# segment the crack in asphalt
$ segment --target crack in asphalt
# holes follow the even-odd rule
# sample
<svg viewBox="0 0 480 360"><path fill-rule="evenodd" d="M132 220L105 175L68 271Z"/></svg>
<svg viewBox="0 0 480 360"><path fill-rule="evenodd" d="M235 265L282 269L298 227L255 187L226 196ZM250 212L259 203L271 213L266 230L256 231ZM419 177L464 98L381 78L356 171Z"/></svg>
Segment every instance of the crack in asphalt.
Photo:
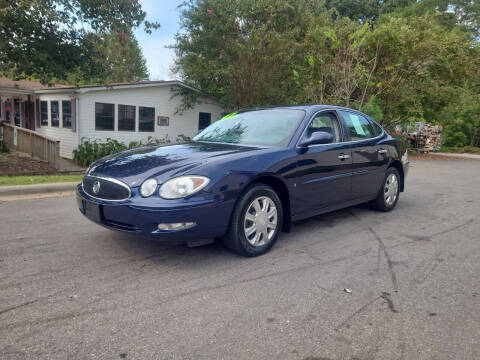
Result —
<svg viewBox="0 0 480 360"><path fill-rule="evenodd" d="M0 310L0 315L1 315L10 311L15 310L22 307L27 306L31 304L35 303L41 300L42 299L36 299L34 300L33 300L16 305L6 309Z"/></svg>
<svg viewBox="0 0 480 360"><path fill-rule="evenodd" d="M394 291L398 293L398 283L396 273L394 267L394 263L391 258L388 252L382 239L377 233L370 225L366 228L373 234L379 245L379 247L382 251L386 258L389 271Z"/></svg>
<svg viewBox="0 0 480 360"><path fill-rule="evenodd" d="M281 271L273 272L275 273L264 274L256 277L244 279L237 281L219 284L214 286L204 287L197 289L182 292L171 296L158 303L155 304L155 306L161 305L180 298L200 292L220 289L264 279L300 271L313 268L318 266L322 266L343 261L359 256L365 256L368 252L362 252L350 257L342 257L326 261L322 261L308 264L301 266ZM318 287L326 292L330 292L330 290L323 287Z"/></svg>
<svg viewBox="0 0 480 360"><path fill-rule="evenodd" d="M406 237L416 241L431 241L433 237L446 234L452 232L468 225L474 221L474 219L473 218L462 224L452 227L446 230L436 232L436 233L429 235L403 235Z"/></svg>
<svg viewBox="0 0 480 360"><path fill-rule="evenodd" d="M380 298L385 299L387 303L389 308L393 313L397 313L399 312L395 307L391 297L391 294L387 292L382 292L382 295L380 295Z"/></svg>
<svg viewBox="0 0 480 360"><path fill-rule="evenodd" d="M366 228L374 237L379 244L379 248L383 253L387 261L388 268L390 275L394 291L398 293L398 283L397 278L394 267L394 263L391 258L382 239L374 229L370 225L366 224ZM348 211L357 221L362 222L360 218L352 211L349 208ZM377 257L377 267L379 262L380 250Z"/></svg>
<svg viewBox="0 0 480 360"><path fill-rule="evenodd" d="M399 243L390 247L391 249L393 248L419 242L428 242L433 240L432 238L452 232L468 225L472 223L474 223L475 219L473 218L471 219L470 219L466 222L447 229L445 230L439 231L430 235L421 235L409 234L411 235L405 234L401 235L413 241L410 241Z"/></svg>
<svg viewBox="0 0 480 360"><path fill-rule="evenodd" d="M361 313L367 309L367 308L378 300L381 299L381 296L377 296L362 306L353 313L347 317L344 321L337 326L337 329L339 329L346 325L351 320L357 315Z"/></svg>

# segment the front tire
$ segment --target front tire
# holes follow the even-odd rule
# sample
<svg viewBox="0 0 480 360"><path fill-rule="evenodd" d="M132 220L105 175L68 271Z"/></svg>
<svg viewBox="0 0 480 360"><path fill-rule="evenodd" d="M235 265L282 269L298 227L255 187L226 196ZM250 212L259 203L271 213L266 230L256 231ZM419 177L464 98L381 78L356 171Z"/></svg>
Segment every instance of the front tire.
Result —
<svg viewBox="0 0 480 360"><path fill-rule="evenodd" d="M380 190L376 199L372 201L371 206L376 210L387 212L393 210L398 200L400 191L400 176L397 169L393 167L388 168L383 181L382 186Z"/></svg>
<svg viewBox="0 0 480 360"><path fill-rule="evenodd" d="M228 231L224 238L225 245L231 250L241 255L249 257L258 256L264 254L270 250L277 240L283 223L283 209L281 201L277 193L269 186L262 184L254 184L246 190L239 200L234 210Z"/></svg>

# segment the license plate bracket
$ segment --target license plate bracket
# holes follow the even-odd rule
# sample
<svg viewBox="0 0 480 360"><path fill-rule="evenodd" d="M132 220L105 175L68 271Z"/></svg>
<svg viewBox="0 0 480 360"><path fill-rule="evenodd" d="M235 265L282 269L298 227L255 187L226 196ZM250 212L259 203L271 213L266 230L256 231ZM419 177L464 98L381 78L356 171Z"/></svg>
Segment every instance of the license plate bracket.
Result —
<svg viewBox="0 0 480 360"><path fill-rule="evenodd" d="M82 200L83 204L84 213L86 217L87 217L91 220L97 222L101 222L102 217L101 214L101 206L92 202L86 200Z"/></svg>

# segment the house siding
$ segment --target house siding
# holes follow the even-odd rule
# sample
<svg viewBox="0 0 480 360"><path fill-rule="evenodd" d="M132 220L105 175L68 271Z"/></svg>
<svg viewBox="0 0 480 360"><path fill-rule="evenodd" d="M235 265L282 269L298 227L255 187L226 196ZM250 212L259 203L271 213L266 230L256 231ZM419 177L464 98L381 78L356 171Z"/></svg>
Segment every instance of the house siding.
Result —
<svg viewBox="0 0 480 360"><path fill-rule="evenodd" d="M39 96L39 101L48 101L48 126L38 126L35 131L40 134L60 141L60 156L65 158L72 159L73 157L73 150L77 148L78 144L78 135L76 132L72 132L72 128L63 128L62 115L63 117L63 110L61 105L61 101L70 101L71 99L68 94L44 94ZM51 127L51 101L59 101L59 127ZM40 121L38 121L37 125L40 125Z"/></svg>
<svg viewBox="0 0 480 360"><path fill-rule="evenodd" d="M128 145L132 141L147 141L149 137L160 139L168 138L173 144L179 135L194 137L198 131L200 113L210 113L212 123L220 118L225 110L210 98L200 98L198 103L192 108L181 113L175 113L183 101L180 96L173 97L172 86L178 85L160 85L158 86L142 87L101 90L91 90L76 93L76 104L72 108L72 128L63 128L62 118L63 112L61 101L70 101L72 97L72 91L39 94L37 98L41 101L48 101L48 126L42 126L38 119L36 131L41 134L60 141L60 156L71 159L73 158L73 150L77 148L80 142L88 139L103 142L110 138L123 142ZM115 106L114 131L95 130L95 106L96 102L114 104ZM118 131L118 104L125 105L131 105L136 106L135 131ZM139 132L139 106L155 108L154 132ZM51 101L59 101L59 127L51 127ZM158 126L158 116L169 116L169 126ZM36 106L38 111L39 102Z"/></svg>
<svg viewBox="0 0 480 360"><path fill-rule="evenodd" d="M206 112L211 113L212 122L220 118L224 110L211 99L200 99L200 104L195 105L194 109L187 110L180 114L175 114L176 109L180 106L182 98L178 96L172 98L171 86L157 86L153 87L94 91L79 95L78 108L77 130L79 134L79 139L104 141L108 138L112 138L127 144L132 141L145 141L150 137L161 139L167 138L173 143L179 135L193 137L198 131L199 112ZM111 131L95 130L95 102L115 104L115 129ZM135 131L118 131L118 104L136 106L136 118ZM139 132L139 106L151 107L155 108L155 125L154 132ZM169 126L158 126L158 116L169 116Z"/></svg>

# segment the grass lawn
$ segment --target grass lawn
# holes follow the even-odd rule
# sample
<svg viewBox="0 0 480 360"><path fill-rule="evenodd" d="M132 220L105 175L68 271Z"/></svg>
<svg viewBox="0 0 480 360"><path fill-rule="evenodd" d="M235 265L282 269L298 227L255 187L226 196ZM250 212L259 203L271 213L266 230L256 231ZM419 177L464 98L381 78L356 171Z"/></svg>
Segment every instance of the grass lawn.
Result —
<svg viewBox="0 0 480 360"><path fill-rule="evenodd" d="M70 182L79 182L83 179L83 175L42 175L38 176L0 176L0 186L23 185L40 184L47 183Z"/></svg>

